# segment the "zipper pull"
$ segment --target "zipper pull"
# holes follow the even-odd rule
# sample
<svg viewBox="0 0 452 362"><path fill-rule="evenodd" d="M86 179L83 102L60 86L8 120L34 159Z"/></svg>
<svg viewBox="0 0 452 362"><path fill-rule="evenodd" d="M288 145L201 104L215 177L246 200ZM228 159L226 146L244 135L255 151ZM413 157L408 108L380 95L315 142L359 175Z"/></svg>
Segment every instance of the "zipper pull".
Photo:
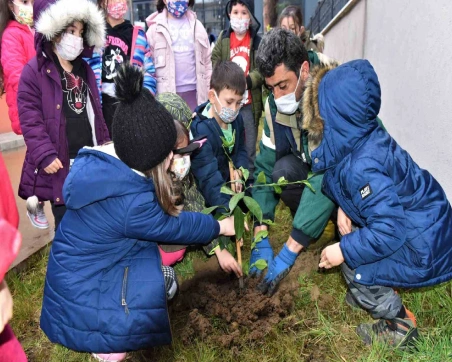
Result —
<svg viewBox="0 0 452 362"><path fill-rule="evenodd" d="M126 314L129 314L129 311L126 300L124 299L126 298L122 298L122 303L121 303L124 308Z"/></svg>

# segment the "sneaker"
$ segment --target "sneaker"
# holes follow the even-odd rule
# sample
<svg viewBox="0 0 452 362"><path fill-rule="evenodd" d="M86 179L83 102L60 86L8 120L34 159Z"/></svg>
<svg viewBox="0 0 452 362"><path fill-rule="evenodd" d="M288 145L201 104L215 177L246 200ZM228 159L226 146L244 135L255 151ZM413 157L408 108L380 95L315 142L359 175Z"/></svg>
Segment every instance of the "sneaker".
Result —
<svg viewBox="0 0 452 362"><path fill-rule="evenodd" d="M27 215L30 220L32 225L37 228L41 229L45 229L49 228L49 223L46 217L44 210L44 204L43 202L39 202L38 207L37 205L36 213L31 213L27 210Z"/></svg>
<svg viewBox="0 0 452 362"><path fill-rule="evenodd" d="M351 290L348 290L345 297L345 301L347 305L354 309L361 309L360 305L358 303L355 298L350 291Z"/></svg>
<svg viewBox="0 0 452 362"><path fill-rule="evenodd" d="M97 360L103 362L118 362L123 361L126 357L127 354L125 353L118 353L104 354L100 354L92 353L92 356Z"/></svg>
<svg viewBox="0 0 452 362"><path fill-rule="evenodd" d="M381 319L377 322L373 324L361 324L357 327L356 332L367 345L377 342L388 344L391 346L399 348L404 348L413 345L416 340L419 336L416 323L416 320L413 314L408 310L406 310L407 318L397 318L389 320Z"/></svg>
<svg viewBox="0 0 452 362"><path fill-rule="evenodd" d="M162 266L162 270L164 277L165 284L167 295L167 299L170 300L174 297L178 289L177 277L173 268L168 266Z"/></svg>

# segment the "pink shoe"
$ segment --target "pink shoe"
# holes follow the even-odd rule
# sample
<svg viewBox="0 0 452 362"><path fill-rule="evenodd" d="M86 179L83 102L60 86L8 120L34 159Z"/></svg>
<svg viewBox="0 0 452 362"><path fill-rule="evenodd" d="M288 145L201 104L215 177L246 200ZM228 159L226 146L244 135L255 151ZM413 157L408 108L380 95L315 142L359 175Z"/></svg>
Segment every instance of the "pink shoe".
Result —
<svg viewBox="0 0 452 362"><path fill-rule="evenodd" d="M118 362L122 361L126 358L127 354L125 352L123 353L117 353L103 354L97 353L99 354L93 353L92 352L92 356L97 360L103 362Z"/></svg>

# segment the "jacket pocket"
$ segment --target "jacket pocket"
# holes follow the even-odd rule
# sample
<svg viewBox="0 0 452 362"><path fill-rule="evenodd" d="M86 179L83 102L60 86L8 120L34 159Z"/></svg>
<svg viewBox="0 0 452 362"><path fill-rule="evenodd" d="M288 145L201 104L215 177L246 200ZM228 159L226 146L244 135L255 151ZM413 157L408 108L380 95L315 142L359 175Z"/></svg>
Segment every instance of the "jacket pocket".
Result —
<svg viewBox="0 0 452 362"><path fill-rule="evenodd" d="M154 62L156 70L159 68L164 68L166 65L167 47L167 43L165 42L157 42L154 47Z"/></svg>
<svg viewBox="0 0 452 362"><path fill-rule="evenodd" d="M121 298L121 304L124 308L125 313L129 315L129 311L126 298L127 296L127 287L128 273L129 267L126 267L124 271L123 279L122 283Z"/></svg>

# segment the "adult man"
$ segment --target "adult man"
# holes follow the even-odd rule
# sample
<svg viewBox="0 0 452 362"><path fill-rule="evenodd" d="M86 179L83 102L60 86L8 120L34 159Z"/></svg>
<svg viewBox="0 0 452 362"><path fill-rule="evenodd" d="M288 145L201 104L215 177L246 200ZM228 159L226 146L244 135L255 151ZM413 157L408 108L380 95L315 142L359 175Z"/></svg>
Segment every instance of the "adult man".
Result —
<svg viewBox="0 0 452 362"><path fill-rule="evenodd" d="M326 57L319 58L316 53L307 52L298 36L284 29L274 29L265 35L259 47L256 62L258 68L271 92L266 103L264 130L260 144L260 152L255 161L255 188L253 188L253 197L263 210L264 218L273 220L276 206L280 197L290 209L294 219L292 231L281 251L273 261L273 251L267 237L258 242L252 253L250 262L251 266L257 259L265 259L268 264L268 272L259 287L263 293L273 294L280 280L288 274L300 252L309 245L311 240L320 236L328 222L335 205L321 191L323 174L311 174L311 162L307 134L302 131L302 112L300 104L303 95L304 85L310 75L310 62L322 66L332 68L336 67L338 63L325 61ZM264 180L258 176L263 171L265 175L265 183L277 182L283 175L289 182L308 180L313 190L301 184L285 186L280 196L276 194L273 188L259 185L264 184ZM267 230L268 225L256 225L255 235L262 230ZM249 272L258 273L254 267Z"/></svg>

